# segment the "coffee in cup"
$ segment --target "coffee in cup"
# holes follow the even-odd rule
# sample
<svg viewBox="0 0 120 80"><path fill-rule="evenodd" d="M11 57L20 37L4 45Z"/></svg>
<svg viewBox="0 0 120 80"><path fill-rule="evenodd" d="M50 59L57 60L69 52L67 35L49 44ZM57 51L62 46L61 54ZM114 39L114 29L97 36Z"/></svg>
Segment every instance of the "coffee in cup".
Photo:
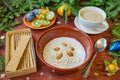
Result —
<svg viewBox="0 0 120 80"><path fill-rule="evenodd" d="M86 20L93 22L99 22L103 21L104 18L103 18L102 14L98 12L95 10L83 10L80 15L82 15L80 16Z"/></svg>
<svg viewBox="0 0 120 80"><path fill-rule="evenodd" d="M77 24L81 24L85 27L90 29L94 29L98 28L102 25L103 25L104 20L105 22L106 17L106 13L101 9L97 7L91 6L86 6L88 7L84 7L79 10L78 17L78 21L79 23Z"/></svg>

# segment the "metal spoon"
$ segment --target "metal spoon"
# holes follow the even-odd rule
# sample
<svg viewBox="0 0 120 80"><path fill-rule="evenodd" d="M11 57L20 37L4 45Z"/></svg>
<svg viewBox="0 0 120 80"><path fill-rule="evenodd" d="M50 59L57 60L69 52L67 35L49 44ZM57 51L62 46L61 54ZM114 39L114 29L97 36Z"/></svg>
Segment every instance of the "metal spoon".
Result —
<svg viewBox="0 0 120 80"><path fill-rule="evenodd" d="M106 46L107 46L107 42L105 38L101 38L97 40L94 46L95 48L95 53L88 65L87 65L83 71L82 76L82 77L87 78L89 74L91 67L95 58L97 54L98 53L105 50Z"/></svg>

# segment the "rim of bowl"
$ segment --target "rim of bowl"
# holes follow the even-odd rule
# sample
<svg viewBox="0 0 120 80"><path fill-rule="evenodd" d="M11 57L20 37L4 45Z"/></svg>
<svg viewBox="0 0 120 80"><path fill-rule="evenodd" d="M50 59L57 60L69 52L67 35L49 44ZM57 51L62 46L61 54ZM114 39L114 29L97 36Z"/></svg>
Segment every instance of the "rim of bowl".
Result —
<svg viewBox="0 0 120 80"><path fill-rule="evenodd" d="M80 68L80 66L82 66L87 65L87 64L93 55L94 53L93 54L94 48L93 47L93 43L90 37L85 33L70 25L59 25L57 26L56 26L47 30L43 31L39 36L36 42L36 46L35 44L36 48L36 52L38 57L43 64L45 64L45 66L49 67L54 70L57 71L55 70L59 71L57 70L62 71L67 71L71 70L69 71L75 70ZM41 57L43 56L38 54L40 54L38 50L37 51L39 41L42 36L43 35L48 32L52 30L70 30L77 31L81 33L86 36L90 43L92 48L91 49L91 55L89 55L89 58L85 60L85 62L75 67L69 68L59 68L49 64Z"/></svg>

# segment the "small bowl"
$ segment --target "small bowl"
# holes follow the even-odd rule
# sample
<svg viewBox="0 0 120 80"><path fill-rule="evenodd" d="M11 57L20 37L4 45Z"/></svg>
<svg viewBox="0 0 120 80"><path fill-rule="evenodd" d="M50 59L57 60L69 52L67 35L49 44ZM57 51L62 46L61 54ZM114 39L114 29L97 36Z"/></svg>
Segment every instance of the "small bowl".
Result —
<svg viewBox="0 0 120 80"><path fill-rule="evenodd" d="M50 24L45 26L36 27L32 26L30 21L27 21L25 17L26 15L23 17L23 21L26 26L32 29L36 29L37 30L41 29L45 29L51 26L55 23L56 19L56 14L54 17L50 22ZM39 18L35 17L34 20L37 20Z"/></svg>
<svg viewBox="0 0 120 80"><path fill-rule="evenodd" d="M36 49L37 55L40 60L40 62L45 63L43 64L49 68L47 69L54 71L58 73L63 74L71 73L73 71L78 70L82 70L87 64L91 58L93 54L94 48L93 49L93 44L90 37L85 33L81 31L76 28L73 27L69 25L59 25L61 26L56 26L52 28L47 30L40 34L39 35L38 39L36 43ZM59 38L57 37L67 37L74 38L81 43L84 48L86 56L84 62L81 64L75 67L69 68L59 68L49 64L43 59L43 50L47 43L53 39L55 38Z"/></svg>

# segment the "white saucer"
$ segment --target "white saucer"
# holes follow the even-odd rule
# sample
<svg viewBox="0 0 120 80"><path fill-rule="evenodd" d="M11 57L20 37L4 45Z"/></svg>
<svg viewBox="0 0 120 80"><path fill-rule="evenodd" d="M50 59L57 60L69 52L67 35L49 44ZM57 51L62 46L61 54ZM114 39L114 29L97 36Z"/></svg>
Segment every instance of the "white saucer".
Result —
<svg viewBox="0 0 120 80"><path fill-rule="evenodd" d="M93 29L89 29L83 26L82 24L78 23L78 17L75 17L74 23L77 28L88 34L97 34L101 33L105 31L109 28L109 23L108 25L107 21L104 21L103 23L105 26L101 28L92 30Z"/></svg>

